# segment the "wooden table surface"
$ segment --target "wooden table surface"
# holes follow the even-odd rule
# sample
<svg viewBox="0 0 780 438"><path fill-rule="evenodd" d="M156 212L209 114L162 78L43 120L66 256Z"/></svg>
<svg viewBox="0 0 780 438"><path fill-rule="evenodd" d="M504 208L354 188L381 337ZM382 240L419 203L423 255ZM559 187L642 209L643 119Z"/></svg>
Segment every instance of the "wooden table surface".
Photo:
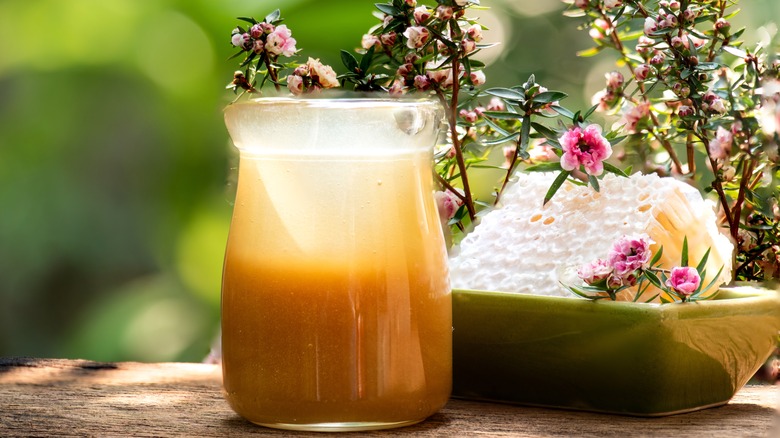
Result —
<svg viewBox="0 0 780 438"><path fill-rule="evenodd" d="M263 435L274 436L325 436L317 433L300 433L263 428L247 422L231 411L221 394L221 371L217 365L186 363L143 364L139 363L104 363L79 360L16 358L0 358L0 436L225 436ZM639 418L458 400L454 399L441 411L422 423L405 428L355 434L349 436L518 436L701 436L734 437L755 436L780 437L780 385L746 386L725 406L686 414L660 418Z"/></svg>

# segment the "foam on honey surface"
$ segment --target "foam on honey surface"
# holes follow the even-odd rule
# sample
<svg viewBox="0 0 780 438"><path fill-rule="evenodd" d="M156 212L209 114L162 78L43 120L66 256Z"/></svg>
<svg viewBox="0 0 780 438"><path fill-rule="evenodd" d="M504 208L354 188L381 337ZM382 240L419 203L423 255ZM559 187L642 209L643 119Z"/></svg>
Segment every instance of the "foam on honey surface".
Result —
<svg viewBox="0 0 780 438"><path fill-rule="evenodd" d="M485 215L478 226L453 251L450 263L452 284L454 288L526 293L553 296L574 296L559 283L580 282L575 273L578 267L599 258L605 258L613 242L623 235L645 233L654 241L653 252L663 245L662 267L669 269L679 265L683 240L687 236L689 248L689 263L695 266L708 248L712 250L707 265L706 286L723 265L718 285L730 279L733 246L727 237L719 233L712 203L704 200L696 189L672 178L661 178L654 174L648 175L635 174L628 178L606 175L600 182L600 193L589 187L565 183L548 204L542 207L543 197L555 178L554 174L531 173L518 175L518 181L508 188L502 198L502 207ZM653 296L656 292L648 292L647 297Z"/></svg>

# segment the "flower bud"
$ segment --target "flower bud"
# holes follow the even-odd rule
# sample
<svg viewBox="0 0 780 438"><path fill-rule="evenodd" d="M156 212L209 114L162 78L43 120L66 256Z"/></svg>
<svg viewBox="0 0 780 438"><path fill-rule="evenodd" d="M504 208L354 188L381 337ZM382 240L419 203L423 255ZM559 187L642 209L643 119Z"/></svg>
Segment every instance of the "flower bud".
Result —
<svg viewBox="0 0 780 438"><path fill-rule="evenodd" d="M464 39L461 43L461 47L464 54L468 54L471 53L476 50L476 42L472 40L468 39Z"/></svg>
<svg viewBox="0 0 780 438"><path fill-rule="evenodd" d="M676 11L680 9L681 5L679 1L675 0L670 2L669 3L669 9Z"/></svg>
<svg viewBox="0 0 780 438"><path fill-rule="evenodd" d="M452 18L453 12L454 12L452 7L443 5L441 5L437 7L436 11L436 15L439 20L446 21Z"/></svg>
<svg viewBox="0 0 780 438"><path fill-rule="evenodd" d="M431 18L432 14L426 6L421 6L416 8L413 12L413 16L416 23L420 25L424 24L426 22Z"/></svg>
<svg viewBox="0 0 780 438"><path fill-rule="evenodd" d="M694 110L691 106L685 105L681 105L678 110L678 115L681 117L688 117L693 115L694 114Z"/></svg>
<svg viewBox="0 0 780 438"><path fill-rule="evenodd" d="M731 26L729 22L723 18L719 18L715 23L714 28L715 26L715 30L725 35L727 35L729 30Z"/></svg>
<svg viewBox="0 0 780 438"><path fill-rule="evenodd" d="M464 109L459 112L460 117L464 119L466 122L471 123L475 123L478 118L476 112Z"/></svg>
<svg viewBox="0 0 780 438"><path fill-rule="evenodd" d="M481 25L477 24L474 24L467 29L466 32L469 38L477 42L481 41L483 38Z"/></svg>
<svg viewBox="0 0 780 438"><path fill-rule="evenodd" d="M505 105L503 101L499 98L497 97L492 97L486 108L487 108L488 111L504 111L505 109Z"/></svg>
<svg viewBox="0 0 780 438"><path fill-rule="evenodd" d="M680 49L684 48L685 44L683 39L679 36L675 36L671 38L671 46L675 48Z"/></svg>
<svg viewBox="0 0 780 438"><path fill-rule="evenodd" d="M260 38L260 37L263 33L263 28L260 23L255 23L250 29L250 35L254 38Z"/></svg>
<svg viewBox="0 0 780 438"><path fill-rule="evenodd" d="M255 53L258 54L262 53L264 48L264 44L262 40L258 39L255 39L253 43L253 48L252 48Z"/></svg>
<svg viewBox="0 0 780 438"><path fill-rule="evenodd" d="M635 76L638 81L642 81L646 80L649 75L652 71L652 67L647 64L640 64L635 68L634 72Z"/></svg>
<svg viewBox="0 0 780 438"><path fill-rule="evenodd" d="M407 63L402 65L397 69L397 70L396 74L400 77L406 78L408 76L412 73L414 72L414 66L411 64Z"/></svg>
<svg viewBox="0 0 780 438"><path fill-rule="evenodd" d="M664 62L665 58L662 52L656 52L654 56L649 61L651 65L662 65Z"/></svg>
<svg viewBox="0 0 780 438"><path fill-rule="evenodd" d="M624 82L624 78L621 73L616 71L612 71L605 74L606 80L606 85L608 89L614 90L618 90L622 87Z"/></svg>
<svg viewBox="0 0 780 438"><path fill-rule="evenodd" d="M474 86L480 86L485 84L486 80L486 78L484 72L480 70L476 70L478 71L472 71L469 76L470 81L471 81Z"/></svg>
<svg viewBox="0 0 780 438"><path fill-rule="evenodd" d="M380 41L382 45L387 46L392 46L396 43L397 35L395 31L391 31L391 32L383 34L380 37Z"/></svg>

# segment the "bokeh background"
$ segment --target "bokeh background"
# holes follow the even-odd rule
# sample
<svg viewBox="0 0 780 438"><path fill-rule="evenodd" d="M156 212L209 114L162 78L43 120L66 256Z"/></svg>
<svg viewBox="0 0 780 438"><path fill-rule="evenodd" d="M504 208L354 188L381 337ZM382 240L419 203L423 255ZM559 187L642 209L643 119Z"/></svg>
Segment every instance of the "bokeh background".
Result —
<svg viewBox="0 0 780 438"><path fill-rule="evenodd" d="M229 40L238 15L261 17L279 7L305 56L318 57L342 71L338 50L358 47L362 34L375 23L373 0L341 0L335 3L310 0L0 0L0 355L148 361L202 361L218 329L221 266L230 218L235 160L222 119L222 109L234 97L225 87L237 65ZM544 86L570 93L566 107L587 108L593 93L603 87L603 74L615 67L610 57L578 58L575 52L591 46L587 33L577 29L578 21L560 15L565 5L558 0L482 0L491 10L476 13L489 28L486 36L503 44L484 53L489 86L509 86L524 82L532 72ZM752 44L771 33L780 14L780 3L775 0L744 0L734 26L749 26L745 39Z"/></svg>

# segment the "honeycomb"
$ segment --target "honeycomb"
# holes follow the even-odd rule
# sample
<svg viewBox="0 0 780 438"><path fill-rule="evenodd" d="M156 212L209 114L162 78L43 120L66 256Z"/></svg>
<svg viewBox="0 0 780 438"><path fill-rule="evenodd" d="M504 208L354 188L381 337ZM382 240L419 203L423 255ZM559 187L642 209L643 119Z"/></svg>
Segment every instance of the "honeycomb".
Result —
<svg viewBox="0 0 780 438"><path fill-rule="evenodd" d="M624 235L646 233L654 242L651 248L654 253L663 245L662 268L669 269L680 264L683 241L687 236L689 249L689 264L695 266L707 250L711 248L703 284L708 285L722 265L723 269L713 289L730 280L733 246L729 238L719 232L712 202L704 200L696 189L675 179L637 173L627 178L608 174L600 182L600 193L589 187L566 182L546 205L541 204L556 175L547 173L518 174L518 180L505 190L500 207L486 214L479 225L452 250L450 260L451 281L454 288L574 297L562 284L584 284L575 274L578 267L599 258L605 258L614 241ZM660 291L651 286L644 296L649 298ZM618 299L630 299L634 296L627 290Z"/></svg>

